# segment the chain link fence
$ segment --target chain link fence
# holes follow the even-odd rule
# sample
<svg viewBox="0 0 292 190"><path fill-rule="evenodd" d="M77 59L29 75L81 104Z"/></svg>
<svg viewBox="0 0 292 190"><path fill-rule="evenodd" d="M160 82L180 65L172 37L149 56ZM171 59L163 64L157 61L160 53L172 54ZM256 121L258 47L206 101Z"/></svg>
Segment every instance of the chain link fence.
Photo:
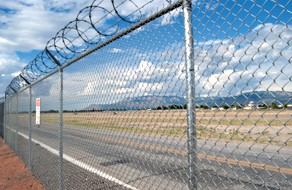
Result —
<svg viewBox="0 0 292 190"><path fill-rule="evenodd" d="M131 0L121 1L93 1L91 5L82 9L75 20L58 32L55 37L48 41L46 48L15 78L7 88L4 109L4 138L48 189L227 189L292 189L292 154L289 150L292 145L292 126L291 111L292 107L291 44L292 31L291 24L291 1L183 1L151 1L143 2ZM39 97L40 103L35 103Z"/></svg>

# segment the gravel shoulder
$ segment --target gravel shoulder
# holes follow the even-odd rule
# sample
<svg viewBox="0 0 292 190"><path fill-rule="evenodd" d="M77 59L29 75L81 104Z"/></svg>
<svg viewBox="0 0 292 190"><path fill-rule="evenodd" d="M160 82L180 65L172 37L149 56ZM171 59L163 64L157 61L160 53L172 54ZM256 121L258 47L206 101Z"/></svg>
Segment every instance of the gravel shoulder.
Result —
<svg viewBox="0 0 292 190"><path fill-rule="evenodd" d="M16 154L16 153L11 150L7 144L6 145L1 137L0 140L0 190L4 189L15 190L45 190L44 186L42 185L38 179L34 176L32 174L29 170Z"/></svg>

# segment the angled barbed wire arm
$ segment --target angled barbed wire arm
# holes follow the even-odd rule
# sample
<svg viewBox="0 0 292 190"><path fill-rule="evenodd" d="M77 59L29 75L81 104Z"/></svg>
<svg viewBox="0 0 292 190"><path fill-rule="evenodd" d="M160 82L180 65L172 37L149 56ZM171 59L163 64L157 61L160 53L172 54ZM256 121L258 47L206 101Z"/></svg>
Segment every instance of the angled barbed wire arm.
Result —
<svg viewBox="0 0 292 190"><path fill-rule="evenodd" d="M46 48L45 50L46 52L50 57L50 59L51 57L53 61L60 67L63 65L54 57L50 51Z"/></svg>
<svg viewBox="0 0 292 190"><path fill-rule="evenodd" d="M19 75L23 80L24 81L29 85L32 84L21 74Z"/></svg>
<svg viewBox="0 0 292 190"><path fill-rule="evenodd" d="M16 94L18 92L11 86L9 86L11 90L12 89Z"/></svg>

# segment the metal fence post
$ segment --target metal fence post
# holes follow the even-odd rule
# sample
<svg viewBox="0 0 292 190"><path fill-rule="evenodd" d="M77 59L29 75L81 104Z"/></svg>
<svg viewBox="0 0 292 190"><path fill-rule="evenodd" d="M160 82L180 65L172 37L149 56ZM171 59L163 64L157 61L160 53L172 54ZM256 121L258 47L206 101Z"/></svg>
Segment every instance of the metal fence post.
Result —
<svg viewBox="0 0 292 190"><path fill-rule="evenodd" d="M11 143L12 136L11 129L12 131L11 126L11 120L10 122L11 116L11 98L9 98L8 108L9 114L8 122L9 126L9 136L8 140L9 144L8 142L9 146L13 145Z"/></svg>
<svg viewBox="0 0 292 190"><path fill-rule="evenodd" d="M16 154L18 151L18 134L19 128L18 113L19 112L18 105L19 107L18 102L19 104L18 96L18 92L16 95L16 128L15 143L15 150Z"/></svg>
<svg viewBox="0 0 292 190"><path fill-rule="evenodd" d="M54 57L48 49L46 49L46 52L49 57L60 67L59 72L59 94L59 121L58 125L59 143L59 174L60 180L59 189L62 190L64 189L64 185L63 166L63 68L61 68L62 66L58 60Z"/></svg>
<svg viewBox="0 0 292 190"><path fill-rule="evenodd" d="M6 101L6 95L5 93L4 104L4 110L2 111L4 111L3 126L3 137L5 143L6 141L6 104L7 106Z"/></svg>
<svg viewBox="0 0 292 190"><path fill-rule="evenodd" d="M195 82L194 63L193 56L194 58L193 37L192 12L192 0L184 0L183 3L184 22L185 42L185 60L186 71L187 93L187 114L188 148L188 178L189 176L188 185L190 190L194 190L197 189L197 179L196 172L197 168L196 141L196 129L195 97Z"/></svg>
<svg viewBox="0 0 292 190"><path fill-rule="evenodd" d="M8 145L9 143L10 132L8 128L9 126L9 99L7 96L6 103L6 123L7 135L6 133L7 137L6 142Z"/></svg>
<svg viewBox="0 0 292 190"><path fill-rule="evenodd" d="M63 69L60 69L59 74L60 86L59 103L59 150L60 168L59 174L60 178L60 190L62 190L64 189L64 185L63 167Z"/></svg>
<svg viewBox="0 0 292 190"><path fill-rule="evenodd" d="M29 88L29 168L31 171L32 167L32 162L31 164L32 156L32 130L31 132L32 128L32 98L31 85Z"/></svg>

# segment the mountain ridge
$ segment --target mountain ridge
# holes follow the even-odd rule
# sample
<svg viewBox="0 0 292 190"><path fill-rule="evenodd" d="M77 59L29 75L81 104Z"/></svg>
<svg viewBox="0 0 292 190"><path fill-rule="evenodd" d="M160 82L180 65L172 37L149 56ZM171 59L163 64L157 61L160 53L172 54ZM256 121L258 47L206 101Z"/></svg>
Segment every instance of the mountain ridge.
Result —
<svg viewBox="0 0 292 190"><path fill-rule="evenodd" d="M257 91L244 93L236 96L230 96L222 97L218 96L208 97L196 97L196 105L198 106L202 105L206 105L210 107L217 106L246 105L250 102L253 101L255 105L261 105L265 104L269 105L273 103L278 104L292 104L292 92L272 91L269 92L265 91ZM130 110L153 109L160 107L174 105L180 105L182 106L186 104L186 99L182 97L178 96L169 96L163 95L165 96L153 95L149 95L145 96L141 96L130 98L126 98L118 102L110 104L91 104L83 110Z"/></svg>

